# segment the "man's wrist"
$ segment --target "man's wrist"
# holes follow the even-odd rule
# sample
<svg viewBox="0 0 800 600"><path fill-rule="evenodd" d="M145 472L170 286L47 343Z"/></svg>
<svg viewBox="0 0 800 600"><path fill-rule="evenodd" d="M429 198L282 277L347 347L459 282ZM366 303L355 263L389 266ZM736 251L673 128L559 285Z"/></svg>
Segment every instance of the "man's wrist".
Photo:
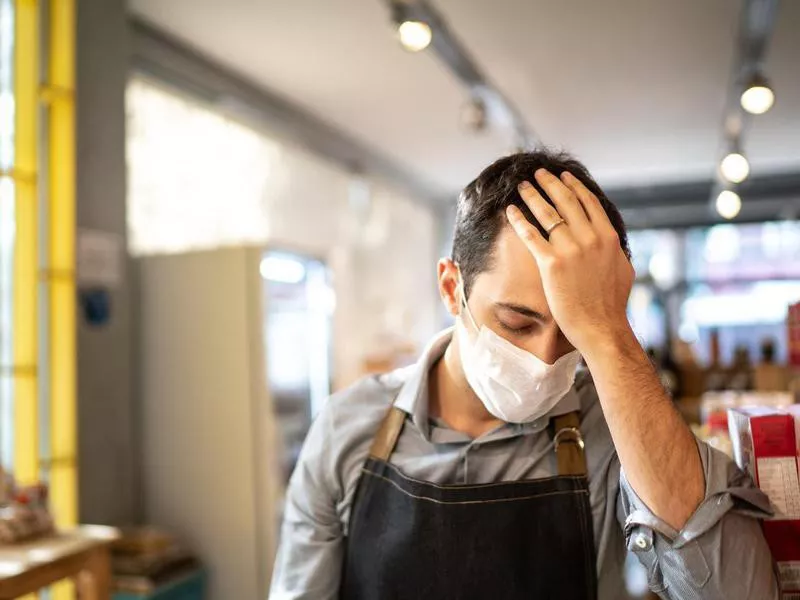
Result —
<svg viewBox="0 0 800 600"><path fill-rule="evenodd" d="M584 347L579 350L590 367L592 363L604 362L610 360L617 362L624 359L643 355L643 351L629 323L626 321L615 324L611 324L598 330L592 335L588 337Z"/></svg>

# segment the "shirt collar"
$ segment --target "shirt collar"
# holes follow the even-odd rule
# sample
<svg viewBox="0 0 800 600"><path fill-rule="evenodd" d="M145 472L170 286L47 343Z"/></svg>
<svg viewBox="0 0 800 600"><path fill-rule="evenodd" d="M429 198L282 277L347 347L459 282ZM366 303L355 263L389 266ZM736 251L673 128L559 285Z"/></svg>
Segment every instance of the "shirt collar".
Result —
<svg viewBox="0 0 800 600"><path fill-rule="evenodd" d="M429 414L429 395L428 391L429 373L434 364L441 358L452 340L454 328L450 327L436 334L427 345L417 362L407 370L407 376L395 401L395 406L409 414L417 428L421 431L425 438L429 440L430 431ZM550 418L572 412L580 409L580 401L574 385L567 394L544 416L530 423L507 425L520 433L526 433L534 431L541 431L546 425Z"/></svg>

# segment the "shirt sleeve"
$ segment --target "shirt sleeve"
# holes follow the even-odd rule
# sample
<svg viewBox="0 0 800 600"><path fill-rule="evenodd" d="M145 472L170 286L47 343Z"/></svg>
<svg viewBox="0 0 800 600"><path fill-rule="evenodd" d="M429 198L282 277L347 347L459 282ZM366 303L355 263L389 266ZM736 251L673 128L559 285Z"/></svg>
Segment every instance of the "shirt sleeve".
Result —
<svg viewBox="0 0 800 600"><path fill-rule="evenodd" d="M697 440L706 482L705 498L681 531L677 531L654 514L636 494L620 470L617 514L629 551L634 553L647 570L650 588L662 598L673 600L713 599L740 600L756 598L764 600L779 600L779 590L770 551L763 536L759 520L771 514L769 500L727 456Z"/></svg>
<svg viewBox="0 0 800 600"><path fill-rule="evenodd" d="M330 431L332 418L329 410L323 409L312 424L288 487L280 541L271 583L270 600L319 600L334 599L338 597L344 542L342 527L336 508L337 493L330 444L333 438Z"/></svg>

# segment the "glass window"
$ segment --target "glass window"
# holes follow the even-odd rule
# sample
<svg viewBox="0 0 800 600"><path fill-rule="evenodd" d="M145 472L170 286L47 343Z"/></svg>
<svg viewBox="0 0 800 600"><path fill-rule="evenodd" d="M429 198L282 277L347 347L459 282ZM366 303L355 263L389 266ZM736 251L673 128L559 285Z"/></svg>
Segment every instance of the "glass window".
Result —
<svg viewBox="0 0 800 600"><path fill-rule="evenodd" d="M629 232L629 241L632 261L636 272L637 281L632 291L628 308L628 313L632 326L640 341L645 347L661 348L666 342L667 338L666 334L669 321L665 303L667 291L672 290L682 278L682 266L680 262L683 233L669 230L640 230Z"/></svg>
<svg viewBox="0 0 800 600"><path fill-rule="evenodd" d="M663 304L657 296L657 291L654 286L641 283L636 283L632 290L628 307L628 315L633 329L643 346L648 347L662 347L666 340L666 317Z"/></svg>
<svg viewBox="0 0 800 600"><path fill-rule="evenodd" d="M267 182L278 186L281 178L274 173L281 152L278 144L254 130L203 105L198 101L176 93L142 78L134 78L129 83L126 97L128 120L127 153L128 169L128 224L130 250L135 254L170 253L232 245L264 242L269 228L265 198Z"/></svg>
<svg viewBox="0 0 800 600"><path fill-rule="evenodd" d="M698 341L698 354L707 361L710 333L714 328L720 331L720 348L722 361L729 362L736 346L747 347L752 358L758 358L761 341L768 337L775 341L778 361L786 360L786 319L788 305L800 299L800 223L793 221L740 225L724 224L702 229L688 230L686 237L686 271L689 284L680 315L681 328Z"/></svg>
<svg viewBox="0 0 800 600"><path fill-rule="evenodd" d="M13 257L15 223L14 206L14 187L12 179L7 175L13 164L14 142L13 49L14 31L13 0L0 0L0 459L4 468L12 471L13 433L13 407L12 403L13 383L9 367L13 364L12 347L12 297Z"/></svg>
<svg viewBox="0 0 800 600"><path fill-rule="evenodd" d="M712 282L691 285L681 307L680 321L682 330L688 333L689 338L698 342L698 355L706 361L710 360L708 353L711 330L718 329L720 333L720 349L722 362L730 362L737 346L745 346L753 358L758 357L760 344L766 337L775 340L778 361L784 362L787 357L786 321L788 305L800 299L800 279L794 280L772 280L721 284Z"/></svg>
<svg viewBox="0 0 800 600"><path fill-rule="evenodd" d="M686 238L686 259L687 279L696 281L766 280L775 279L800 279L800 223L793 221L741 225L725 224L703 229L688 230Z"/></svg>
<svg viewBox="0 0 800 600"><path fill-rule="evenodd" d="M800 299L800 221L785 221L754 224L722 224L704 228L695 228L680 232L652 230L634 231L629 235L638 282L632 294L629 309L631 321L645 343L657 346L663 342L667 323L672 323L681 339L695 343L698 357L707 362L711 330L719 329L722 360L730 363L735 346L746 346L752 358L758 358L761 341L771 337L775 342L778 360L786 360L786 318L788 305Z"/></svg>
<svg viewBox="0 0 800 600"><path fill-rule="evenodd" d="M679 262L680 256L679 247L682 241L682 233L670 230L641 230L629 232L629 244L631 248L632 260L638 279L646 279L650 278L664 284L670 284L679 274Z"/></svg>

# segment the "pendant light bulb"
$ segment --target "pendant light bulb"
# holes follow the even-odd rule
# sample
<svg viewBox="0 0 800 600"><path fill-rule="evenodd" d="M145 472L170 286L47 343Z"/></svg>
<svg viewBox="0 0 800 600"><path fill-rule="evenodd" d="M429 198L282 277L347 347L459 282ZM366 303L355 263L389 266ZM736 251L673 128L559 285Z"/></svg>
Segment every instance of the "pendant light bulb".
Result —
<svg viewBox="0 0 800 600"><path fill-rule="evenodd" d="M728 220L735 218L740 213L742 201L739 195L731 190L722 190L718 196L716 202L716 208L718 213L724 218Z"/></svg>
<svg viewBox="0 0 800 600"><path fill-rule="evenodd" d="M741 96L740 101L743 108L748 112L755 115L765 114L773 106L775 99L775 95L766 78L761 75L756 75L749 83Z"/></svg>
<svg viewBox="0 0 800 600"><path fill-rule="evenodd" d="M723 177L728 181L734 183L739 183L743 181L748 177L750 170L749 163L744 155L738 152L734 151L725 156L720 163L720 170Z"/></svg>
<svg viewBox="0 0 800 600"><path fill-rule="evenodd" d="M421 21L405 20L398 27L398 32L401 44L407 50L411 52L418 52L428 47L432 39L432 31L430 27L427 23Z"/></svg>

